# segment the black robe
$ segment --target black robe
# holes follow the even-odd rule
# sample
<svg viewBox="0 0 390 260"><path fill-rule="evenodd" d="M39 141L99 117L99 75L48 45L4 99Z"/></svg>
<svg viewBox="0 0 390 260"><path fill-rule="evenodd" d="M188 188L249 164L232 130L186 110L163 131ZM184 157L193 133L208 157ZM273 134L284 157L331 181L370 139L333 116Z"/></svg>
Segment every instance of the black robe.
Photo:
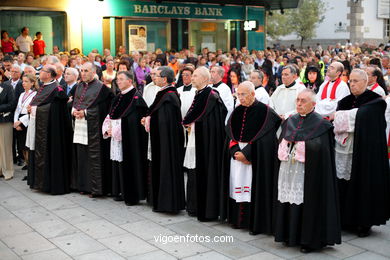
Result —
<svg viewBox="0 0 390 260"><path fill-rule="evenodd" d="M304 188L303 203L298 205L287 202L283 203L277 200L278 193L275 196L275 224L274 229L275 241L280 242L284 242L289 246L302 246L314 249L319 249L327 245L341 244L341 232L339 210L338 193L336 176L333 125L328 121L324 119L317 112L312 112L304 117L297 114L290 117L284 122L281 137L290 142L305 141Z"/></svg>
<svg viewBox="0 0 390 260"><path fill-rule="evenodd" d="M102 132L102 125L108 112L113 95L110 89L97 80L87 83L83 82L78 85L74 95L73 108L80 110L87 110L86 118L88 127L88 145L75 144L74 148L73 165L73 187L81 192L87 192L93 195L102 195L111 193L111 173L110 150L110 140L103 139Z"/></svg>
<svg viewBox="0 0 390 260"><path fill-rule="evenodd" d="M150 132L152 155L152 173L151 180L153 189L152 194L153 197L152 202L154 211L176 213L185 208L185 200L183 167L184 151L184 139L183 128L181 124L182 119L180 107L180 100L175 87L170 86L158 92L154 101L149 110L150 120Z"/></svg>
<svg viewBox="0 0 390 260"><path fill-rule="evenodd" d="M196 156L195 185L188 184L189 189L195 189L196 203L196 213L198 220L203 221L216 220L220 215L220 202L219 198L221 183L224 139L225 139L224 124L227 112L226 108L218 93L210 87L206 87L196 93L193 102L183 121L183 125L189 125L195 122L195 146ZM188 194L194 191L187 190ZM186 197L191 199L191 195ZM187 181L192 181L192 178Z"/></svg>
<svg viewBox="0 0 390 260"><path fill-rule="evenodd" d="M339 101L337 110L349 110L354 108L358 108L355 125L353 155L352 162L351 177L349 181L339 179L341 218L343 227L349 228L358 227L370 227L374 225L386 224L390 217L390 180L389 163L387 155L386 128L386 123L384 115L386 107L386 103L381 96L371 91L367 90L356 98L352 94Z"/></svg>
<svg viewBox="0 0 390 260"><path fill-rule="evenodd" d="M277 155L277 149L278 143L276 133L281 121L280 117L271 108L256 100L250 107L238 106L233 112L226 127L227 137L225 144L226 148L224 160L224 182L223 211L222 220L228 219L228 222L237 228L248 228L254 234L263 233L268 234L272 234L272 214L274 180L277 173L278 164ZM230 165L231 159L237 151L241 151L252 165L252 179L251 202L244 202L238 203L229 196L230 176ZM238 142L249 143L241 150L239 146Z"/></svg>
<svg viewBox="0 0 390 260"><path fill-rule="evenodd" d="M71 137L69 133L71 132L71 119L66 109L68 97L56 81L48 85L41 86L36 95L30 104L32 106L37 106L36 115L35 146L35 150L30 152L29 158L28 181L29 187L35 189L55 195L68 193L70 189L71 163L70 150L71 152Z"/></svg>
<svg viewBox="0 0 390 260"><path fill-rule="evenodd" d="M147 106L141 94L134 88L125 94L118 94L113 100L109 113L111 119L121 119L122 147L123 161L119 165L120 169L115 169L120 171L119 174L113 171L113 175L120 175L120 186L123 187L121 191L123 199L127 205L134 205L146 198L147 188L146 184L147 156L147 134L144 128L141 124L141 119L147 114Z"/></svg>

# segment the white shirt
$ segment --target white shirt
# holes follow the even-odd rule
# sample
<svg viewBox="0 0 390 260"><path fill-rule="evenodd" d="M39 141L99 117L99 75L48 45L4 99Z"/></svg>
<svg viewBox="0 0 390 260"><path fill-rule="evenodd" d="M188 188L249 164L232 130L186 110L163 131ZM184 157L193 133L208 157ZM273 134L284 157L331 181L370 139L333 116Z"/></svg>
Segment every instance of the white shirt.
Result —
<svg viewBox="0 0 390 260"><path fill-rule="evenodd" d="M297 95L303 90L307 88L303 85L295 83L294 85L288 88L283 84L277 87L274 93L272 94L271 99L273 106L274 109L278 115L284 115L285 117L286 118L292 114L294 114L296 110L296 104L295 106Z"/></svg>
<svg viewBox="0 0 390 260"><path fill-rule="evenodd" d="M35 91L30 90L28 93L24 92L21 94L18 100L18 102L14 115L14 122L20 121L26 128L28 126L29 118L27 110L27 108L37 92ZM20 114L24 114L25 115L19 118Z"/></svg>
<svg viewBox="0 0 390 260"><path fill-rule="evenodd" d="M196 90L193 86L190 91L184 91L184 86L180 86L182 87L177 88L177 90L180 96L181 104L181 110L182 118L184 118L192 104L196 91Z"/></svg>
<svg viewBox="0 0 390 260"><path fill-rule="evenodd" d="M335 82L324 81L322 85L320 87L316 97L316 103L315 112L319 113L320 115L327 116L332 114L336 111L338 102L339 101L350 94L350 91L348 85L343 81L340 82L335 93L335 99L333 100L329 99ZM325 85L329 82L329 84L327 90L327 98L321 100L322 95Z"/></svg>
<svg viewBox="0 0 390 260"><path fill-rule="evenodd" d="M271 99L268 93L265 89L265 88L261 86L255 89L255 95L256 99L264 104L272 106L271 105Z"/></svg>
<svg viewBox="0 0 390 260"><path fill-rule="evenodd" d="M144 99L148 107L149 107L152 105L157 93L160 89L161 88L153 83L155 82L152 82L150 83L144 87L143 96Z"/></svg>
<svg viewBox="0 0 390 260"><path fill-rule="evenodd" d="M31 37L28 35L25 37L24 37L21 35L16 38L16 44L18 47L20 51L25 52L30 52L30 47L33 46L33 42Z"/></svg>
<svg viewBox="0 0 390 260"><path fill-rule="evenodd" d="M212 88L216 90L217 90L228 112L225 121L225 126L234 108L234 99L231 90L228 85L224 84L226 83L222 83L216 88ZM213 86L212 84L211 87Z"/></svg>
<svg viewBox="0 0 390 260"><path fill-rule="evenodd" d="M382 96L383 97L387 96L386 95L385 92L382 87L378 85L373 91L372 89L375 84L372 85L367 87L367 89L371 90L376 93Z"/></svg>

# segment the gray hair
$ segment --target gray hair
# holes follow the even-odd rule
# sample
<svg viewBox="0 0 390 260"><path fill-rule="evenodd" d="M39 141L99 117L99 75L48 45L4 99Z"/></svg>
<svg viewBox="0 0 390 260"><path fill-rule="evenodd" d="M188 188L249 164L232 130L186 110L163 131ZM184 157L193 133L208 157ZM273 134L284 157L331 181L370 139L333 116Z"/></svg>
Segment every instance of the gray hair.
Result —
<svg viewBox="0 0 390 260"><path fill-rule="evenodd" d="M367 71L365 71L361 69L354 69L351 71L351 75L353 73L359 74L360 77L366 82L368 82L368 76L366 72Z"/></svg>
<svg viewBox="0 0 390 260"><path fill-rule="evenodd" d="M55 64L60 62L58 58L56 56L52 55L48 57L47 62L49 64Z"/></svg>
<svg viewBox="0 0 390 260"><path fill-rule="evenodd" d="M264 73L260 70L253 70L252 73L256 73L257 74L259 79L262 81L264 77Z"/></svg>
<svg viewBox="0 0 390 260"><path fill-rule="evenodd" d="M195 70L199 70L202 76L206 78L204 79L208 80L206 81L209 82L211 77L209 70L205 67L200 67Z"/></svg>
<svg viewBox="0 0 390 260"><path fill-rule="evenodd" d="M240 82L239 87L241 86L244 87L250 91L252 93L256 92L255 91L255 87L254 84L250 81L245 81L241 83Z"/></svg>
<svg viewBox="0 0 390 260"><path fill-rule="evenodd" d="M76 76L76 80L79 76L79 71L75 68L70 67L65 70L68 71L75 76Z"/></svg>
<svg viewBox="0 0 390 260"><path fill-rule="evenodd" d="M93 63L89 62L85 62L83 65L83 66L87 66L91 68L91 71L96 73L96 67Z"/></svg>
<svg viewBox="0 0 390 260"><path fill-rule="evenodd" d="M24 71L26 71L26 69L30 69L30 70L34 71L34 73L35 75L36 71L34 67L30 65L26 65L24 68Z"/></svg>
<svg viewBox="0 0 390 260"><path fill-rule="evenodd" d="M316 93L311 89L306 89L308 88L304 89L300 92L299 92L298 96L302 94L306 94L305 93L309 94L309 96L312 102L316 102Z"/></svg>
<svg viewBox="0 0 390 260"><path fill-rule="evenodd" d="M134 74L131 70L129 71L122 71L118 72L117 76L118 74L118 76L121 75L125 75L126 78L132 80L130 81L134 82Z"/></svg>
<svg viewBox="0 0 390 260"><path fill-rule="evenodd" d="M214 66L216 67L212 67L217 69L217 72L221 78L223 78L225 73L225 71L223 67L219 66Z"/></svg>
<svg viewBox="0 0 390 260"><path fill-rule="evenodd" d="M22 71L21 67L17 64L13 64L12 67L13 68L14 68L18 69L21 74L22 72Z"/></svg>
<svg viewBox="0 0 390 260"><path fill-rule="evenodd" d="M175 81L175 77L174 72L171 67L166 66L162 66L157 69L157 70L161 71L160 73L160 77L166 77L167 79L167 83L171 84L172 83Z"/></svg>
<svg viewBox="0 0 390 260"><path fill-rule="evenodd" d="M297 75L298 73L298 72L295 66L290 64L285 66L284 65L283 70L289 69L291 74L293 74Z"/></svg>
<svg viewBox="0 0 390 260"><path fill-rule="evenodd" d="M63 64L59 62L54 64L57 70L59 70L63 72L64 72L65 68Z"/></svg>

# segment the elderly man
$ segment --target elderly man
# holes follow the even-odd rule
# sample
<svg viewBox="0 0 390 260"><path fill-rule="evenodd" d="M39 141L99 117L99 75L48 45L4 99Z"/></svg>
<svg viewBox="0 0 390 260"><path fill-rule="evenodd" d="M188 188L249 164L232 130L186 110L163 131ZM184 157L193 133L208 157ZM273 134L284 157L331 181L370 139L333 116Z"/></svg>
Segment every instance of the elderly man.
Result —
<svg viewBox="0 0 390 260"><path fill-rule="evenodd" d="M227 152L224 159L224 193L225 196L224 215L220 218L225 219L236 228L245 228L249 229L251 234L257 234L261 233L272 234L272 216L273 212L272 207L274 180L276 173L276 168L278 163L276 158L277 152L277 143L276 132L279 127L281 120L274 110L260 102L255 97L255 90L253 82L245 81L238 86L237 95L241 105L234 110L230 118L226 127L228 146Z"/></svg>
<svg viewBox="0 0 390 260"><path fill-rule="evenodd" d="M270 98L273 104L273 107L278 115L279 115L284 119L288 118L292 114L296 113L295 108L295 101L298 95L301 91L305 89L304 85L296 83L296 79L298 78L298 71L294 65L287 65L283 67L281 76L283 84L277 87L277 88Z"/></svg>
<svg viewBox="0 0 390 260"><path fill-rule="evenodd" d="M152 172L151 176L152 188L152 197L153 211L158 212L166 212L177 213L185 208L184 178L182 168L183 164L184 146L184 141L183 128L181 124L182 119L180 109L180 100L176 88L172 85L174 81L174 73L172 69L166 66L158 68L156 74L156 83L160 88L153 103L150 107L148 112L148 116L142 119L142 123L145 127L146 132L150 132L152 156Z"/></svg>
<svg viewBox="0 0 390 260"><path fill-rule="evenodd" d="M30 115L30 120L26 138L26 146L30 149L28 169L28 183L32 189L35 189L55 195L68 193L70 189L71 157L70 158L71 146L71 135L71 123L69 114L66 112L67 96L55 80L56 76L56 68L52 65L46 65L40 72L40 78L42 85L28 107L28 111Z"/></svg>
<svg viewBox="0 0 390 260"><path fill-rule="evenodd" d="M115 200L120 201L124 200L127 205L135 205L141 200L145 199L147 191L146 182L146 170L147 162L146 158L147 146L147 135L141 123L141 118L147 113L147 106L141 95L133 86L134 76L132 72L126 71L118 72L117 79L118 86L121 92L112 101L109 113L105 119L102 127L103 139L111 138L110 158L112 162L112 194Z"/></svg>
<svg viewBox="0 0 390 260"><path fill-rule="evenodd" d="M314 111L316 97L312 90L306 89L299 93L296 100L296 109L298 113L288 118L283 124L281 138L278 151L278 157L281 162L279 170L275 208L274 234L276 242L283 242L290 246L301 246L301 251L305 253L327 246L341 243L341 233L339 217L338 196L337 191L332 126L330 122Z"/></svg>
<svg viewBox="0 0 390 260"><path fill-rule="evenodd" d="M22 70L20 66L16 64L13 64L10 69L11 75L11 79L3 83L3 86L10 86L13 91L14 103L15 107L18 102L20 94L25 91L22 85L22 80L21 78ZM23 155L21 147L17 147L16 136L16 131L14 128L13 133L13 140L12 151L13 159L14 163L16 163L20 166L24 165L23 164Z"/></svg>
<svg viewBox="0 0 390 260"><path fill-rule="evenodd" d="M213 66L210 71L211 75L211 79L212 87L219 92L221 98L228 112L225 122L225 124L227 123L228 119L234 108L234 99L232 95L231 89L224 83L222 81L225 71L222 67L218 66Z"/></svg>
<svg viewBox="0 0 390 260"><path fill-rule="evenodd" d="M269 105L271 104L271 100L269 95L265 89L262 85L263 80L264 76L263 72L259 70L255 70L250 73L250 81L254 84L255 88L255 96L257 100L267 105Z"/></svg>
<svg viewBox="0 0 390 260"><path fill-rule="evenodd" d="M56 79L57 81L64 90L65 90L66 86L67 85L65 80L63 76L63 74L65 70L65 69L64 65L60 62L56 63L55 64L57 75Z"/></svg>
<svg viewBox="0 0 390 260"><path fill-rule="evenodd" d="M78 85L77 81L79 76L79 72L77 69L73 68L67 68L64 74L64 80L66 84L64 85L63 86L64 89L68 97L73 98L73 97Z"/></svg>
<svg viewBox="0 0 390 260"><path fill-rule="evenodd" d="M29 74L35 76L37 75L37 73L34 67L29 65L25 66L25 67L23 71L23 75L25 75Z"/></svg>
<svg viewBox="0 0 390 260"><path fill-rule="evenodd" d="M90 197L100 196L111 192L111 166L109 154L109 140L104 140L102 134L102 124L108 112L109 107L113 94L110 89L101 82L96 79L96 68L91 62L85 62L81 69L81 77L82 81L78 86L75 91L73 104L71 112L74 120L74 132L73 141L75 148L75 156L73 159L73 167L74 173L72 187L83 193L90 193Z"/></svg>
<svg viewBox="0 0 390 260"><path fill-rule="evenodd" d="M348 86L345 82L341 80L341 76L343 72L344 68L343 64L339 62L334 62L329 65L326 74L329 78L329 80L323 82L320 87L316 97L316 104L315 111L321 115L333 119L333 115L336 110L338 101L350 94Z"/></svg>
<svg viewBox="0 0 390 260"><path fill-rule="evenodd" d="M12 152L13 146L13 113L15 109L15 105L14 92L11 84L7 84L3 83L0 87L0 176L4 176L5 180L9 180L13 178L14 173Z"/></svg>
<svg viewBox="0 0 390 260"><path fill-rule="evenodd" d="M390 180L389 163L387 158L386 123L384 115L387 103L375 92L367 90L368 77L365 71L355 68L350 75L350 86L352 94L340 100L334 120L336 138L336 163L337 175L339 179L340 201L342 227L357 232L359 237L369 236L371 226L385 224L390 217Z"/></svg>
<svg viewBox="0 0 390 260"><path fill-rule="evenodd" d="M184 161L184 165L188 170L187 195L187 210L190 215L196 215L200 221L205 221L216 220L220 215L220 192L222 171L223 145L225 137L224 128L227 111L217 91L208 86L210 79L210 72L204 67L200 67L194 71L191 80L192 86L197 90L191 106L188 111L183 120L183 124L187 127L189 138Z"/></svg>

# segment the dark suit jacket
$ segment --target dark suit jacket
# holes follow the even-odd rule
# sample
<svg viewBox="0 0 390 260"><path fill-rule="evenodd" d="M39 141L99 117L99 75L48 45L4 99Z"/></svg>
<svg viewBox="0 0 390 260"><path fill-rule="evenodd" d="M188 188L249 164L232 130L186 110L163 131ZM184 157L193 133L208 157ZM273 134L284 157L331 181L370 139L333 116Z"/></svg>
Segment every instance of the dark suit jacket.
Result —
<svg viewBox="0 0 390 260"><path fill-rule="evenodd" d="M5 84L3 83L0 87L0 92L1 90L0 97L0 123L11 122L13 122L13 116L15 108L15 102L14 93L12 85ZM4 116L5 113L10 113L6 116Z"/></svg>
<svg viewBox="0 0 390 260"><path fill-rule="evenodd" d="M24 92L24 89L22 85L22 80L20 79L14 89L12 86L11 81L12 80L9 80L3 83L3 87L5 85L9 86L13 89L14 93L14 99L15 105L16 107L20 94Z"/></svg>
<svg viewBox="0 0 390 260"><path fill-rule="evenodd" d="M68 97L73 97L75 93L75 91L78 85L77 81L76 83L72 88L68 94L67 86L68 87L66 83L65 86L63 88Z"/></svg>
<svg viewBox="0 0 390 260"><path fill-rule="evenodd" d="M59 81L60 86L64 89L66 88L67 84L64 79L64 76L62 76L60 83Z"/></svg>

